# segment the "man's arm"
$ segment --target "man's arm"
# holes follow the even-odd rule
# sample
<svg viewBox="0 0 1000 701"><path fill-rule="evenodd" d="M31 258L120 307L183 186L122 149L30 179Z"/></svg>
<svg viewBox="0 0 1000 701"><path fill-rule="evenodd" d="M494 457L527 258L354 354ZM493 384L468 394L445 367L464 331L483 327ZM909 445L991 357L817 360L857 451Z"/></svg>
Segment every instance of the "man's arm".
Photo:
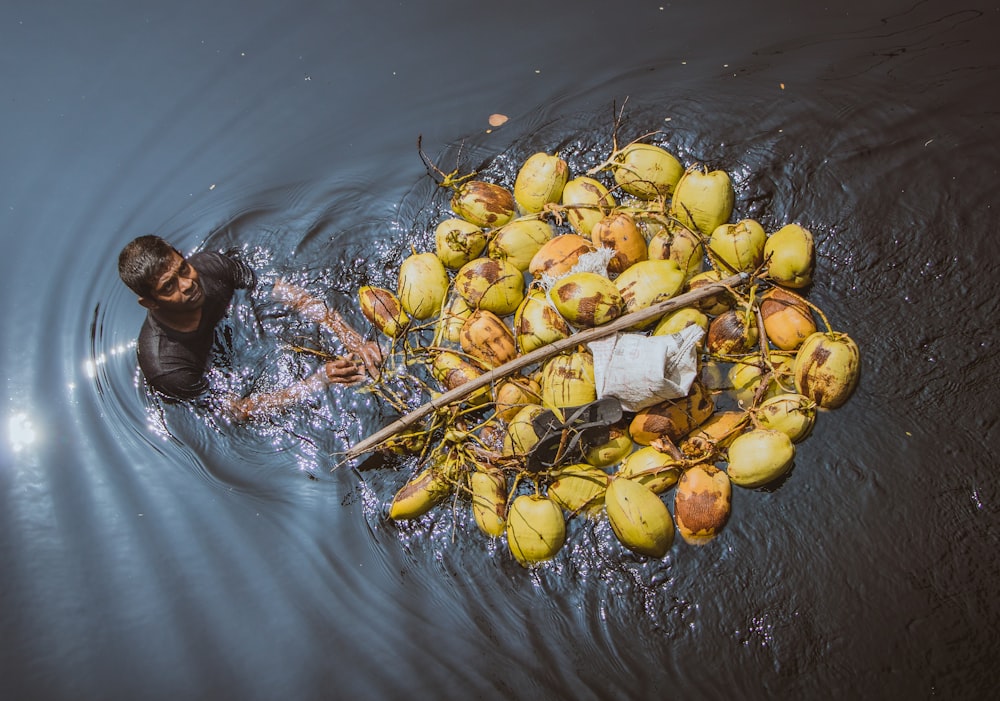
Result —
<svg viewBox="0 0 1000 701"><path fill-rule="evenodd" d="M384 358L381 349L377 343L365 340L363 336L348 323L343 318L337 311L329 309L323 301L302 288L280 279L274 284L273 297L286 304L305 318L318 323L332 332L351 353L359 357L369 375L377 380Z"/></svg>
<svg viewBox="0 0 1000 701"><path fill-rule="evenodd" d="M329 361L319 370L305 379L280 390L258 393L245 398L235 399L229 405L231 416L238 421L244 421L252 417L276 412L303 401L333 383L351 384L363 380L364 374L359 365L350 357Z"/></svg>
<svg viewBox="0 0 1000 701"><path fill-rule="evenodd" d="M286 304L305 318L325 326L332 331L351 353L347 357L339 358L326 362L320 370L303 380L280 390L255 394L248 397L233 400L229 405L230 413L236 420L243 421L251 417L279 411L304 400L331 384L355 384L366 377L361 365L375 378L383 359L377 344L367 341L338 314L329 310L324 302L303 289L280 279L275 284L272 294L275 299Z"/></svg>
<svg viewBox="0 0 1000 701"><path fill-rule="evenodd" d="M238 256L238 249L231 249L222 254L227 260L232 284L235 289L240 289L253 290L256 285L256 272L245 262Z"/></svg>
<svg viewBox="0 0 1000 701"><path fill-rule="evenodd" d="M382 350L376 342L367 341L334 310L330 310L327 316L321 323L338 337L341 341L352 353L360 358L368 374L374 379L379 379L381 366L384 361Z"/></svg>

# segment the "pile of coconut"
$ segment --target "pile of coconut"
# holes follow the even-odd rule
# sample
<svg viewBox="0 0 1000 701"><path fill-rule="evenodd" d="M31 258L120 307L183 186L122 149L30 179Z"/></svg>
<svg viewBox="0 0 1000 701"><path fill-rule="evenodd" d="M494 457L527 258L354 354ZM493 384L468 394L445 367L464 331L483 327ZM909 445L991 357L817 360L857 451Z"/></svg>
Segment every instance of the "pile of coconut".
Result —
<svg viewBox="0 0 1000 701"><path fill-rule="evenodd" d="M420 519L438 505L469 509L484 534L505 540L513 557L524 566L553 558L565 542L567 518L606 519L623 546L638 554L659 559L671 548L676 530L688 544L703 544L718 535L730 516L733 484L748 490L778 483L793 466L796 445L808 437L820 410L841 407L856 386L860 350L850 337L831 328L824 313L804 297L815 269L811 231L793 221L769 233L754 219L734 217L734 190L729 174L697 164L687 168L668 149L636 141L614 152L600 166L575 176L557 153L536 153L522 163L511 190L474 176L441 173L440 185L451 189L450 210L436 227L434 251L415 251L401 262L395 291L367 285L358 291L362 313L389 341L397 365L416 375L426 369L426 408L419 422L403 420L373 447L414 455L412 476L389 504L390 519ZM593 353L587 343L613 324L617 331L649 338L694 333L696 373L685 394L633 410L615 403L613 388L598 397Z"/></svg>

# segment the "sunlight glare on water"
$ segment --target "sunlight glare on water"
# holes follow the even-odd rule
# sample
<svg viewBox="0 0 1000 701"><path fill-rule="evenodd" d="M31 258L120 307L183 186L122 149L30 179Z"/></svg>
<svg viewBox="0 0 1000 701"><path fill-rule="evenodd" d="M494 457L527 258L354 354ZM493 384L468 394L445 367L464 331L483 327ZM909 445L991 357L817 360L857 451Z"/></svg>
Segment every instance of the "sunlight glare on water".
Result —
<svg viewBox="0 0 1000 701"><path fill-rule="evenodd" d="M29 413L20 411L8 416L6 424L7 437L10 448L15 454L29 450L41 440L41 431Z"/></svg>

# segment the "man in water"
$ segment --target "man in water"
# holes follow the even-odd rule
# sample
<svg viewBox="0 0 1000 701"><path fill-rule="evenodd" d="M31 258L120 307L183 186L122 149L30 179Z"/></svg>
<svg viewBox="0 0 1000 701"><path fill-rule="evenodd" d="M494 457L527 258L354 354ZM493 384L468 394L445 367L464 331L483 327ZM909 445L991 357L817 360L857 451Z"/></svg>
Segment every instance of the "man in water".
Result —
<svg viewBox="0 0 1000 701"><path fill-rule="evenodd" d="M208 389L206 372L215 336L215 326L225 316L236 289L252 289L256 283L254 271L242 261L217 252L199 252L187 259L162 238L154 235L139 236L124 247L119 256L119 273L122 280L139 298L139 304L149 310L137 343L139 366L149 385L166 396L181 400L197 398ZM331 329L351 352L349 356L328 361L317 373L296 385L277 392L256 395L233 402L233 414L241 419L255 413L276 409L298 400L330 383L353 384L363 379L365 367L374 377L382 358L377 344L367 342L335 312L328 311L323 303L300 289L279 281L275 286L275 296Z"/></svg>

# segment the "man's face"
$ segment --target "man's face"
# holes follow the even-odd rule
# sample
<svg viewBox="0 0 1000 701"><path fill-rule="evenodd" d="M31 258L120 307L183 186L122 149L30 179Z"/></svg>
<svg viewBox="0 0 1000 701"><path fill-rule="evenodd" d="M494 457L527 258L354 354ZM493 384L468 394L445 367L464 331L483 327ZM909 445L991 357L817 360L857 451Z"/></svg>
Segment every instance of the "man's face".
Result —
<svg viewBox="0 0 1000 701"><path fill-rule="evenodd" d="M193 311L204 305L204 291L200 283L197 271L179 254L174 253L166 269L154 282L151 300L157 309L165 311L180 312Z"/></svg>

